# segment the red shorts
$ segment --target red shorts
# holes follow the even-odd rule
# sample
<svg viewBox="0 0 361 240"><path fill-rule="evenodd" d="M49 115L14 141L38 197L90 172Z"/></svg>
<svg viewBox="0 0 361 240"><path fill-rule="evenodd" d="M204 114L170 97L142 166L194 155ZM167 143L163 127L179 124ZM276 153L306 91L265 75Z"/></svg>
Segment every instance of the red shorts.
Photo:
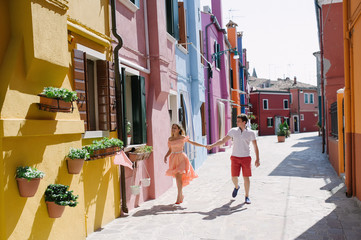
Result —
<svg viewBox="0 0 361 240"><path fill-rule="evenodd" d="M251 171L251 157L239 157L231 156L231 171L232 177L239 177L241 168L242 168L242 171L243 177L248 177L252 176Z"/></svg>

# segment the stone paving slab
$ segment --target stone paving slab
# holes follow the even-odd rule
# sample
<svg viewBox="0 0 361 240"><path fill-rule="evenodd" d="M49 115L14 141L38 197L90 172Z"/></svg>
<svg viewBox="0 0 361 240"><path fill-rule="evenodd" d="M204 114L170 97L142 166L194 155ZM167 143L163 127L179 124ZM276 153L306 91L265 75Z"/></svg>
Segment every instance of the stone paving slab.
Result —
<svg viewBox="0 0 361 240"><path fill-rule="evenodd" d="M197 172L199 177L184 189L185 198L184 203L178 206L173 204L176 198L176 184L158 199L145 202L138 208L131 210L128 216L119 218L88 236L88 240L134 239L147 240L155 239L190 240L257 239L318 239L342 239L357 240L361 239L361 209L357 205L355 199L345 198L345 188L342 181L336 174L329 162L326 155L321 153L321 138L315 133L294 134L283 143L277 143L275 136L258 137L258 143L260 151L261 167L253 169L253 176L251 180L251 205L244 205L243 185L236 198L231 197L233 186L230 176L230 149L223 153L212 154Z"/></svg>

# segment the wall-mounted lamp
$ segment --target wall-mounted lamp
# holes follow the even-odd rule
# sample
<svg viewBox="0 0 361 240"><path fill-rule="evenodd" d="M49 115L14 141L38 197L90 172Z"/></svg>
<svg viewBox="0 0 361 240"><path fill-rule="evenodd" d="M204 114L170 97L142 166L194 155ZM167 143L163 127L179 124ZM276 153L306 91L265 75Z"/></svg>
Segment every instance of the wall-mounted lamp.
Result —
<svg viewBox="0 0 361 240"><path fill-rule="evenodd" d="M237 52L237 48L231 48L233 49L229 49L222 51L213 53L212 56L212 60L214 61L219 57L225 53L229 51L229 52L233 52L234 54L233 59L239 59L240 56L238 55L240 55L238 51Z"/></svg>

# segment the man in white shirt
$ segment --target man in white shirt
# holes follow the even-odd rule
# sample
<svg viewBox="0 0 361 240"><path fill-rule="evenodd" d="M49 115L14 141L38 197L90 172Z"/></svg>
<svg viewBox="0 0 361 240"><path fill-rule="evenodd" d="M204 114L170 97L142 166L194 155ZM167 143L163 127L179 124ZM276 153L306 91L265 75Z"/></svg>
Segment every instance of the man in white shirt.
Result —
<svg viewBox="0 0 361 240"><path fill-rule="evenodd" d="M248 117L244 114L237 115L237 127L230 129L225 137L212 144L207 146L208 151L214 147L219 146L224 144L231 139L233 139L233 146L231 158L231 167L232 181L235 187L232 193L232 197L236 197L239 189L238 178L240 174L240 170L242 169L243 179L244 177L245 197L245 203L250 204L251 202L249 198L250 181L249 177L252 175L251 170L250 143L252 142L256 156L255 166L258 167L260 166L259 153L255 133L247 128Z"/></svg>

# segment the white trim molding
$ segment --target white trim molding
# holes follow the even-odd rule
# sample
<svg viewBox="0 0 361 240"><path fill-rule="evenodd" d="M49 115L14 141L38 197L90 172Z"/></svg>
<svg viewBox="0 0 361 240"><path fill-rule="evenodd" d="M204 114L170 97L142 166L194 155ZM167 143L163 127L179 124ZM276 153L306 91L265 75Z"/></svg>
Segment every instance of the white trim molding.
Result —
<svg viewBox="0 0 361 240"><path fill-rule="evenodd" d="M134 13L139 9L138 7L129 0L118 0L118 1L128 8L128 9Z"/></svg>

